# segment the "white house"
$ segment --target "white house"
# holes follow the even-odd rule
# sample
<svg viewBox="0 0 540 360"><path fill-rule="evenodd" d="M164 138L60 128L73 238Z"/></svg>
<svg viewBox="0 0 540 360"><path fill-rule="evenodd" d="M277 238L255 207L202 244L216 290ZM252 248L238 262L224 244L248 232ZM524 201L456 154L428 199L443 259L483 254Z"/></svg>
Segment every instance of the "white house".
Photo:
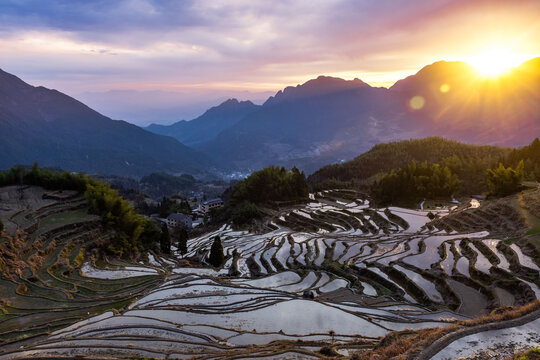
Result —
<svg viewBox="0 0 540 360"><path fill-rule="evenodd" d="M189 215L184 214L180 213L173 213L168 216L166 220L167 224L170 228L174 228L180 224L182 224L186 227L188 228L192 228L192 217Z"/></svg>
<svg viewBox="0 0 540 360"><path fill-rule="evenodd" d="M200 203L198 208L198 212L204 214L208 213L211 209L216 208L222 207L224 204L223 200L219 198L215 198L215 199L208 200L201 203Z"/></svg>

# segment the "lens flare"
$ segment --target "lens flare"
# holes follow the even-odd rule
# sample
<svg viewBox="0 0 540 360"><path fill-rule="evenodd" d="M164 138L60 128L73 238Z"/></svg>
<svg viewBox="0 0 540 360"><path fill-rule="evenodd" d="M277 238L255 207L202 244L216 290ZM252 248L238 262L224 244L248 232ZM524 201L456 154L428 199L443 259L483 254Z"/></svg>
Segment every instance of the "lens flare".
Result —
<svg viewBox="0 0 540 360"><path fill-rule="evenodd" d="M419 110L423 108L425 104L425 100L424 97L418 95L413 97L412 97L409 102L409 105L411 109L415 110Z"/></svg>
<svg viewBox="0 0 540 360"><path fill-rule="evenodd" d="M441 93L445 93L449 92L451 88L448 84L445 83L440 86L440 91Z"/></svg>

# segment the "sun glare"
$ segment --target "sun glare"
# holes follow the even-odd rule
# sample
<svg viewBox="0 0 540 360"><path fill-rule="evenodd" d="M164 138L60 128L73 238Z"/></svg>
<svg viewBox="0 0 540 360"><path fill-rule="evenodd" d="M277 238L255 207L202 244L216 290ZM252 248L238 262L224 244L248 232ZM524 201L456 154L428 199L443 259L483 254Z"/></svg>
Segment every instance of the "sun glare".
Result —
<svg viewBox="0 0 540 360"><path fill-rule="evenodd" d="M512 68L519 66L528 58L519 54L512 53L510 50L502 48L493 48L468 59L468 63L475 67L475 68L480 75L487 77L496 77L503 74Z"/></svg>

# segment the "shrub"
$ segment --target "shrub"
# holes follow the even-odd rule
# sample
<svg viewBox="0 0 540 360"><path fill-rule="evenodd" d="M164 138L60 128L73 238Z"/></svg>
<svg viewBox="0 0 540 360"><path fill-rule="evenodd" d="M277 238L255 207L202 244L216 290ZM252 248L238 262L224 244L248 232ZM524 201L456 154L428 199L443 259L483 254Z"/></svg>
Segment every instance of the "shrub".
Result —
<svg viewBox="0 0 540 360"><path fill-rule="evenodd" d="M332 357L339 356L342 354L339 354L336 350L331 347L327 346L323 346L319 351L322 355Z"/></svg>
<svg viewBox="0 0 540 360"><path fill-rule="evenodd" d="M75 257L74 263L77 267L81 267L84 262L84 251L82 248L79 253L76 258Z"/></svg>

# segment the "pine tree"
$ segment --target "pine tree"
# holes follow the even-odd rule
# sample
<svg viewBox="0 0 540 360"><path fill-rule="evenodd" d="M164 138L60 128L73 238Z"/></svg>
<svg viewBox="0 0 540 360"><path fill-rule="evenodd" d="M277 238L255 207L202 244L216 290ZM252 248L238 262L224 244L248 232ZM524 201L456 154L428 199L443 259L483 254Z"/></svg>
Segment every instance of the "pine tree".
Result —
<svg viewBox="0 0 540 360"><path fill-rule="evenodd" d="M168 229L166 224L162 224L160 240L160 244L161 252L165 254L170 254L171 252L171 241Z"/></svg>
<svg viewBox="0 0 540 360"><path fill-rule="evenodd" d="M212 245L211 248L210 254L208 259L210 264L215 267L219 267L223 264L224 258L223 249L220 238L219 236L216 236Z"/></svg>
<svg viewBox="0 0 540 360"><path fill-rule="evenodd" d="M188 234L186 229L184 228L183 227L180 231L179 239L178 244L178 248L179 252L183 255L187 253L187 246Z"/></svg>

